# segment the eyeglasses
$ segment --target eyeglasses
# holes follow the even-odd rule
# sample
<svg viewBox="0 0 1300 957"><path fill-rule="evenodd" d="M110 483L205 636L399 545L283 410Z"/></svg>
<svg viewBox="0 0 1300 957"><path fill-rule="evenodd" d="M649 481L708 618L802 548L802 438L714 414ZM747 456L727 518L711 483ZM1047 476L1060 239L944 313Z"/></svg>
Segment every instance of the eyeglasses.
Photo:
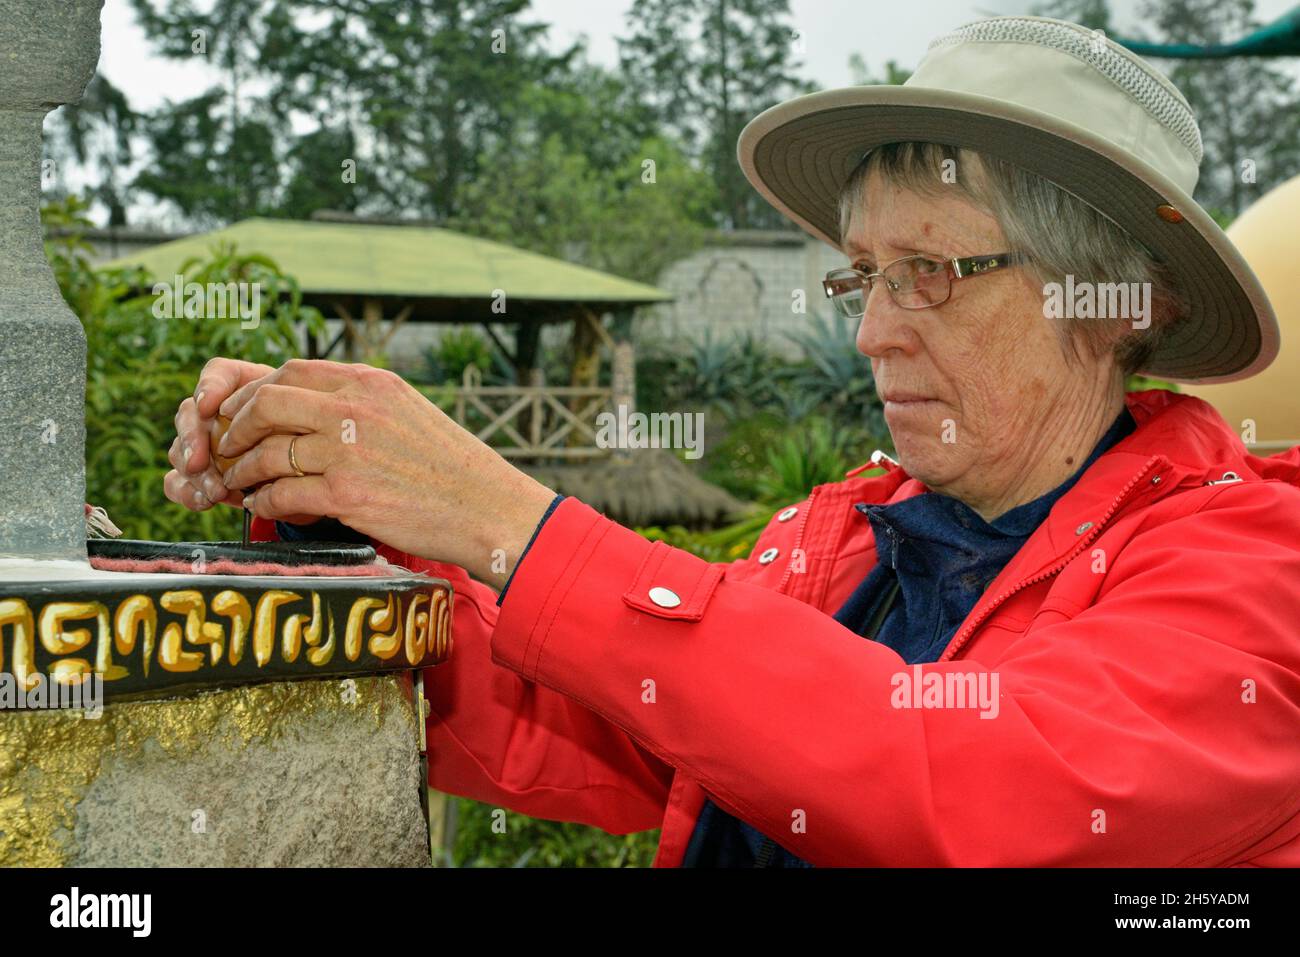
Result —
<svg viewBox="0 0 1300 957"><path fill-rule="evenodd" d="M839 314L847 318L860 319L865 313L867 300L873 281L883 279L894 301L902 308L916 310L940 305L949 299L953 282L979 275L1020 262L1024 257L1016 253L1000 253L988 255L948 259L925 255L913 255L897 260L878 272L870 273L851 267L835 269L828 272L823 282L825 294Z"/></svg>

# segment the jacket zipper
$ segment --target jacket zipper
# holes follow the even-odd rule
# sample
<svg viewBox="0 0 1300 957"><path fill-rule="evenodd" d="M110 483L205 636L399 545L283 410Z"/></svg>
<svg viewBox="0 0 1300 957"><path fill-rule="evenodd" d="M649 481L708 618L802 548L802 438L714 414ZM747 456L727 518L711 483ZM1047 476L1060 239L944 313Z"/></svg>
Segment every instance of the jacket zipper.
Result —
<svg viewBox="0 0 1300 957"><path fill-rule="evenodd" d="M812 489L799 518L799 524L796 531L795 540L791 554L791 560L787 562L785 570L777 588L778 592L785 593L785 588L793 573L794 561L801 548L808 519L812 511L813 501L824 486L818 486Z"/></svg>
<svg viewBox="0 0 1300 957"><path fill-rule="evenodd" d="M1005 591L985 607L978 617L967 623L953 639L937 661L941 662L951 660L968 641L973 632L1003 603L1023 589L1055 575L1095 540L1106 525L1159 460L1161 456L1152 456L1138 473L1123 488L1100 519L1074 547L1051 566L1029 578L1022 580L1009 590Z"/></svg>
<svg viewBox="0 0 1300 957"><path fill-rule="evenodd" d="M1024 588L1055 575L1094 540L1159 460L1159 456L1152 456L1143 467L1121 490L1101 518L1069 552L1048 568L1027 579L1023 579L1012 588L1004 592L986 607L977 619L967 624L949 645L939 660L950 660L969 639L970 635L982 624L997 607ZM766 836L755 858L753 868L765 868L769 866L775 853L776 843L772 838ZM796 550L801 546L806 522L811 506L805 512L796 535ZM788 567L777 590L783 590L792 570ZM808 501L809 507L820 488L813 489Z"/></svg>

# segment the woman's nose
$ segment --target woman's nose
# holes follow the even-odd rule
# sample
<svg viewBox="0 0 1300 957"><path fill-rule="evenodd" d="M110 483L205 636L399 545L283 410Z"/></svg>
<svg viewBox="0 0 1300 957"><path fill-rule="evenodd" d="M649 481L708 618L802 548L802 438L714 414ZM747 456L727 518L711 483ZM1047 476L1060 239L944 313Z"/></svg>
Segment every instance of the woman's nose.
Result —
<svg viewBox="0 0 1300 957"><path fill-rule="evenodd" d="M897 304L884 286L883 282L878 280L872 284L865 301L865 311L860 323L856 339L856 345L859 352L868 357L881 357L894 350L911 351L915 346L917 338L911 324L910 312Z"/></svg>

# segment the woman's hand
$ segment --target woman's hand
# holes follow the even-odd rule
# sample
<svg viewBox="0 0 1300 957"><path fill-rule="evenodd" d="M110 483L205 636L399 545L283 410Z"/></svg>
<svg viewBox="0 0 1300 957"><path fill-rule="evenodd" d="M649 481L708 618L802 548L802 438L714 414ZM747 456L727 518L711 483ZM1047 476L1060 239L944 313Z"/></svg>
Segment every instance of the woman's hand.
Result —
<svg viewBox="0 0 1300 957"><path fill-rule="evenodd" d="M233 359L216 357L208 361L201 373L193 395L180 402L174 421L177 434L169 450L168 460L173 467L164 478L164 492L167 498L191 510L203 512L218 502L240 508L243 496L239 490L228 489L223 482L221 473L210 459L210 438L219 406L239 388L275 372L270 366ZM307 524L318 519L319 515L299 514L284 519L297 524Z"/></svg>
<svg viewBox="0 0 1300 957"><path fill-rule="evenodd" d="M212 406L205 395L203 410L230 416L231 424L217 449L221 456L241 458L223 476L227 490L262 486L242 500L258 516L282 520L301 515L331 516L375 539L410 554L460 565L484 581L503 583L555 494L516 468L457 424L397 375L370 366L294 359L269 374L248 378L225 400Z"/></svg>

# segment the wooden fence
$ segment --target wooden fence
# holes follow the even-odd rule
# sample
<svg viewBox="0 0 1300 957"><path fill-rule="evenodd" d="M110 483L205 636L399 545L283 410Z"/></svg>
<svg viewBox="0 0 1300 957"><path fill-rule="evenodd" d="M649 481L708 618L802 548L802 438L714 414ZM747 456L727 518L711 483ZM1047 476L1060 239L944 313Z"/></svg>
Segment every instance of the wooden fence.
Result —
<svg viewBox="0 0 1300 957"><path fill-rule="evenodd" d="M610 455L610 449L598 446L596 416L612 409L614 390L607 387L563 387L540 384L524 386L483 386L477 368L467 367L461 386L452 390L451 414L456 421L507 458L543 458L590 459Z"/></svg>

